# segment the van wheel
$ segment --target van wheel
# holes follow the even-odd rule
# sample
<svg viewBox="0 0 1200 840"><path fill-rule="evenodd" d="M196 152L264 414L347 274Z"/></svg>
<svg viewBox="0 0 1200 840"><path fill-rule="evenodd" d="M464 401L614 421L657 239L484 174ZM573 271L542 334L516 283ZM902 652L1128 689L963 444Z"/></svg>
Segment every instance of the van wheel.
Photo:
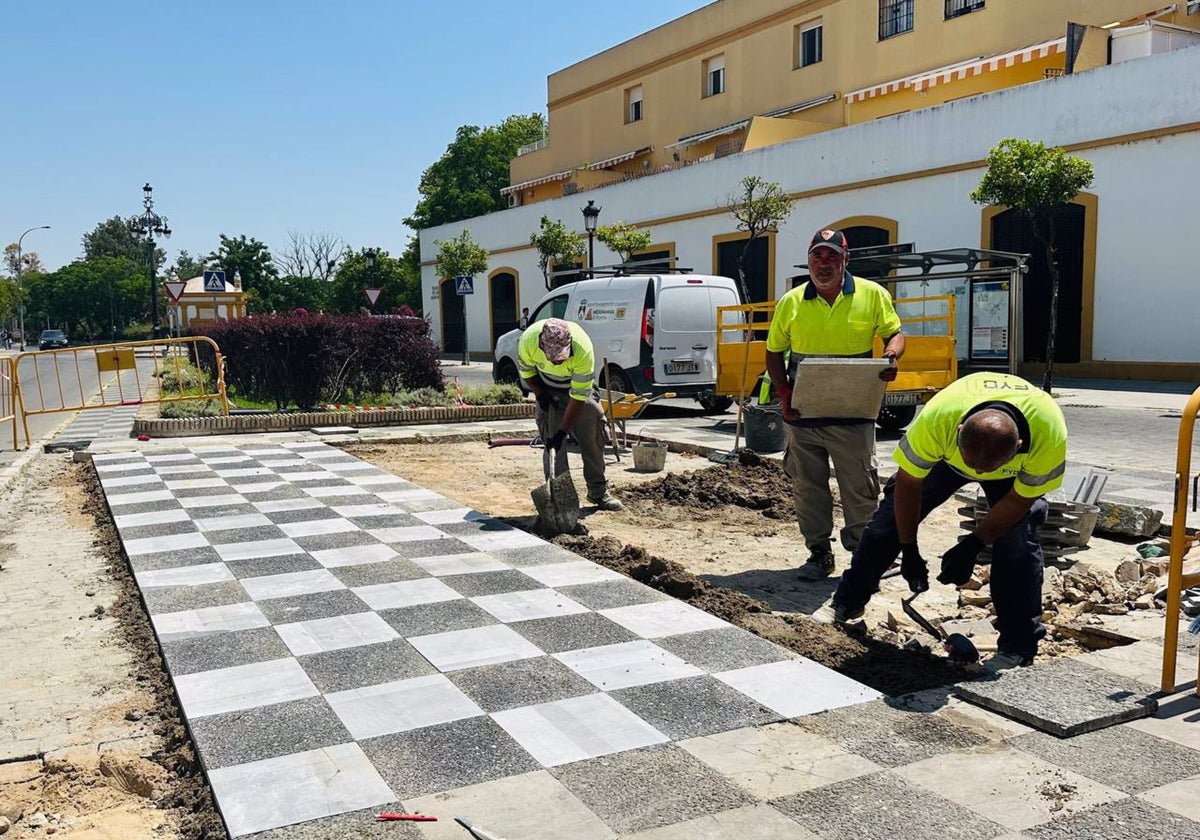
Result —
<svg viewBox="0 0 1200 840"><path fill-rule="evenodd" d="M718 414L725 413L733 404L733 399L729 397L722 397L714 395L707 395L697 398L697 401L705 412L709 414Z"/></svg>
<svg viewBox="0 0 1200 840"><path fill-rule="evenodd" d="M605 370L601 387L610 387L614 394L619 394L634 393L632 384L628 375L622 370L613 366L609 366Z"/></svg>
<svg viewBox="0 0 1200 840"><path fill-rule="evenodd" d="M496 384L510 384L515 385L519 384L519 375L516 367L510 360L506 360L498 365L494 376Z"/></svg>
<svg viewBox="0 0 1200 840"><path fill-rule="evenodd" d="M884 406L881 410L876 421L879 427L885 431L896 432L908 425L915 418L916 406Z"/></svg>

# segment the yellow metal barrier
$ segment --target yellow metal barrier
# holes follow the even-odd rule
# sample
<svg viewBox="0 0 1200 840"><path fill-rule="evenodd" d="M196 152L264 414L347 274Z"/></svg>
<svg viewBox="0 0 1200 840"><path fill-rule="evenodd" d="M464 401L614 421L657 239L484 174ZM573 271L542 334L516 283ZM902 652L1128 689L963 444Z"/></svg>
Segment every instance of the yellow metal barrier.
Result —
<svg viewBox="0 0 1200 840"><path fill-rule="evenodd" d="M0 358L0 423L11 423L14 451L19 448L17 417L18 413L18 384L15 361L13 357ZM26 435L26 446L28 446L28 435Z"/></svg>
<svg viewBox="0 0 1200 840"><path fill-rule="evenodd" d="M23 353L10 360L15 393L15 412L20 414L27 442L29 438L28 416L148 404L158 404L195 400L219 400L224 415L229 409L225 388L224 360L216 343L207 336L176 338ZM96 370L98 397L84 383L83 372L86 368ZM139 352L153 362L151 371L143 371L138 365ZM3 410L3 394L0 390L0 410Z"/></svg>
<svg viewBox="0 0 1200 840"><path fill-rule="evenodd" d="M1200 572L1183 574L1183 559L1189 545L1197 541L1197 537L1189 537L1186 532L1186 524L1191 473L1191 453L1197 416L1200 411L1200 387L1192 394L1183 411L1178 438L1175 478L1175 495L1171 533L1161 690L1165 693L1173 693L1175 689L1175 675L1178 646L1180 609L1183 591L1200 584ZM1200 695L1200 667L1199 665L1196 692Z"/></svg>

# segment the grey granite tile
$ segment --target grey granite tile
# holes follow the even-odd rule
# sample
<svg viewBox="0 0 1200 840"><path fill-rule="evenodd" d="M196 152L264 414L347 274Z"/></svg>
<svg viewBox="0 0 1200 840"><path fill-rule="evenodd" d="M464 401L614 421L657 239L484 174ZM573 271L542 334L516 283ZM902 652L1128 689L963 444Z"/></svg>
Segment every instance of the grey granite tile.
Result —
<svg viewBox="0 0 1200 840"><path fill-rule="evenodd" d="M385 515L373 516L360 516L348 517L350 521L365 530L374 530L403 527L411 527L426 524L411 514L399 513Z"/></svg>
<svg viewBox="0 0 1200 840"><path fill-rule="evenodd" d="M238 579L242 578L289 573L323 568L319 562L307 554L292 554L269 557L229 561L225 564Z"/></svg>
<svg viewBox="0 0 1200 840"><path fill-rule="evenodd" d="M337 513L322 505L317 507L264 512L265 516L275 524L288 524L341 518Z"/></svg>
<svg viewBox="0 0 1200 840"><path fill-rule="evenodd" d="M1128 726L1116 726L1064 739L1060 739L1040 732L1032 732L1010 739L1011 744L1043 760L1071 770L1127 793L1134 794L1196 775L1200 770L1200 753L1182 746Z"/></svg>
<svg viewBox="0 0 1200 840"><path fill-rule="evenodd" d="M188 725L205 767L210 770L349 742L353 739L323 697L313 697L193 719Z"/></svg>
<svg viewBox="0 0 1200 840"><path fill-rule="evenodd" d="M376 820L378 813L406 813L405 806L398 801L371 808L353 811L242 836L239 840L385 840L421 840L425 837L415 823Z"/></svg>
<svg viewBox="0 0 1200 840"><path fill-rule="evenodd" d="M591 683L554 659L548 656L460 670L446 675L456 686L488 713L496 712L595 693L596 689Z"/></svg>
<svg viewBox="0 0 1200 840"><path fill-rule="evenodd" d="M670 596L629 579L616 580L561 586L556 587L561 593L594 610L599 610L667 600Z"/></svg>
<svg viewBox="0 0 1200 840"><path fill-rule="evenodd" d="M225 530L217 530L205 532L212 545L225 545L234 543L253 542L274 539L284 539L287 535L276 525L245 528L236 528Z"/></svg>
<svg viewBox="0 0 1200 840"><path fill-rule="evenodd" d="M318 689L327 694L437 673L436 669L406 641L399 639L390 641L324 652L298 657L299 662Z"/></svg>
<svg viewBox="0 0 1200 840"><path fill-rule="evenodd" d="M198 530L195 524L190 520L139 526L127 526L118 529L123 542L158 537L172 536L193 533Z"/></svg>
<svg viewBox="0 0 1200 840"><path fill-rule="evenodd" d="M390 544L401 558L408 559L456 554L466 554L473 553L477 550L466 543L454 538L448 537L442 539L434 539L399 542Z"/></svg>
<svg viewBox="0 0 1200 840"><path fill-rule="evenodd" d="M250 597L238 581L226 581L222 582L190 586L171 586L143 590L142 595L149 613L158 614L203 608L250 601Z"/></svg>
<svg viewBox="0 0 1200 840"><path fill-rule="evenodd" d="M307 551L318 551L342 548L352 548L380 544L379 540L364 531L349 531L345 532L296 537L295 542L300 545Z"/></svg>
<svg viewBox="0 0 1200 840"><path fill-rule="evenodd" d="M643 720L675 740L680 740L778 721L784 718L750 698L710 676L700 676L627 688L609 692L611 696Z"/></svg>
<svg viewBox="0 0 1200 840"><path fill-rule="evenodd" d="M299 487L291 484L282 484L280 486L260 492L254 492L252 497L255 502L277 501L312 498Z"/></svg>
<svg viewBox="0 0 1200 840"><path fill-rule="evenodd" d="M1145 840L1149 838L1169 838L1181 840L1185 838L1200 838L1200 824L1180 815L1139 799L1129 798L1104 804L1024 830L1023 835L1035 840L1093 840L1098 837L1107 840Z"/></svg>
<svg viewBox="0 0 1200 840"><path fill-rule="evenodd" d="M140 555L130 558L130 565L134 571L139 572L223 562L216 550L209 546L157 553Z"/></svg>
<svg viewBox="0 0 1200 840"><path fill-rule="evenodd" d="M470 718L362 741L359 745L400 800L453 789L541 769L538 763L488 716Z"/></svg>
<svg viewBox="0 0 1200 840"><path fill-rule="evenodd" d="M173 482L180 481L187 481L202 480L220 478L213 469L198 462L193 465L194 469L187 472L171 472L161 476L164 480ZM186 465L181 462L177 465L174 461L167 464L153 465L157 467L168 466L182 466ZM186 488L190 492L197 488Z"/></svg>
<svg viewBox="0 0 1200 840"><path fill-rule="evenodd" d="M472 536L480 534L506 533L514 530L512 526L495 519L488 518L468 521L441 523L437 523L438 528L453 536Z"/></svg>
<svg viewBox="0 0 1200 840"><path fill-rule="evenodd" d="M516 568L566 562L576 562L583 558L578 555L554 545L547 543L543 545L526 547L493 549L488 551L489 554L511 566ZM468 547L468 551L475 550Z"/></svg>
<svg viewBox="0 0 1200 840"><path fill-rule="evenodd" d="M272 627L257 628L207 635L196 638L161 642L161 648L172 675L177 676L285 658L291 653Z"/></svg>
<svg viewBox="0 0 1200 840"><path fill-rule="evenodd" d="M632 641L641 638L599 614L587 612L570 615L510 623L511 628L549 654Z"/></svg>
<svg viewBox="0 0 1200 840"><path fill-rule="evenodd" d="M335 590L260 601L258 603L261 610L273 624L282 624L371 611L369 607L353 593L347 590Z"/></svg>
<svg viewBox="0 0 1200 840"><path fill-rule="evenodd" d="M899 838L936 838L940 840L992 840L1006 833L1004 828L959 805L886 772L863 776L810 790L771 802L774 807L825 840L895 840Z"/></svg>
<svg viewBox="0 0 1200 840"><path fill-rule="evenodd" d="M505 571L485 572L444 576L440 580L464 596L470 597L546 588L534 579L515 570L503 570Z"/></svg>
<svg viewBox="0 0 1200 840"><path fill-rule="evenodd" d="M403 637L407 638L474 628L496 624L496 619L481 608L464 598L450 601L424 604L389 610L382 610L377 613Z"/></svg>
<svg viewBox="0 0 1200 840"><path fill-rule="evenodd" d="M755 800L719 774L680 748L668 745L638 749L560 766L550 771L558 780L611 828L618 833L643 831L751 804Z"/></svg>
<svg viewBox="0 0 1200 840"><path fill-rule="evenodd" d="M235 497L239 496L224 479L217 478L210 473L206 478L221 481L220 485L197 487L172 487L171 491L174 496L179 499L227 495L231 497L231 502L241 502ZM175 481L174 477L170 477L173 483Z"/></svg>
<svg viewBox="0 0 1200 840"><path fill-rule="evenodd" d="M721 672L795 658L781 647L741 629L730 627L713 629L665 637L656 640L657 644L685 661L711 672Z"/></svg>
<svg viewBox="0 0 1200 840"><path fill-rule="evenodd" d="M156 512L181 509L183 507L175 498L143 502L133 504L111 504L110 511L116 515L125 515Z"/></svg>
<svg viewBox="0 0 1200 840"><path fill-rule="evenodd" d="M875 701L835 709L799 718L795 722L803 728L837 743L847 750L885 767L895 767L950 752L987 744L987 738L971 729L955 724L935 714L894 709L884 701Z"/></svg>
<svg viewBox="0 0 1200 840"><path fill-rule="evenodd" d="M434 497L398 502L397 506L414 513L427 512L437 510L447 510L461 508L462 504L455 500L442 497ZM396 485L402 489L404 485Z"/></svg>
<svg viewBox="0 0 1200 840"><path fill-rule="evenodd" d="M329 570L349 588L426 578L431 576L428 572L408 560L391 560L387 561L353 566L335 567Z"/></svg>
<svg viewBox="0 0 1200 840"><path fill-rule="evenodd" d="M1150 689L1138 681L1086 663L1067 658L1003 672L992 678L959 684L955 691L966 700L1060 737L1069 737L1119 723L1153 715L1158 703L1150 697Z"/></svg>

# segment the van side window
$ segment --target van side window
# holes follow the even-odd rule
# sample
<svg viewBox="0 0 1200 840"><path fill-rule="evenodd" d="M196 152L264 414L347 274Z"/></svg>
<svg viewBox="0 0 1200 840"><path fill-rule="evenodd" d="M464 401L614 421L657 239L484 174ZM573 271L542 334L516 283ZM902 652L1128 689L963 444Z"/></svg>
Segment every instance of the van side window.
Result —
<svg viewBox="0 0 1200 840"><path fill-rule="evenodd" d="M546 301L537 309L531 317L530 323L551 318L565 318L565 314L567 309L568 299L568 295L561 295Z"/></svg>

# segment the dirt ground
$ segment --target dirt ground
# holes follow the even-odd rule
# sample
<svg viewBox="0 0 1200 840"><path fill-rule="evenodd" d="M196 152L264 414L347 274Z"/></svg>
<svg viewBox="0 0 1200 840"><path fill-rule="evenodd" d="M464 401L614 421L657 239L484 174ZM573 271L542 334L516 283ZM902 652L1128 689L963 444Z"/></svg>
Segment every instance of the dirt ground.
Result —
<svg viewBox="0 0 1200 840"><path fill-rule="evenodd" d="M795 570L807 555L792 511L790 485L778 460L761 459L746 450L740 464L718 465L701 456L669 453L663 473L636 472L627 453L619 465L609 455L608 479L627 507L621 512L600 512L585 506L582 515L587 535L556 537L558 544L683 599L893 696L961 680L968 673L927 649L904 649L900 643L917 635L918 627L904 615L899 601L908 590L900 577L885 579L881 593L871 600L863 627L848 632L813 622L807 617L833 593L837 578L815 583L797 580ZM482 441L459 440L451 443L357 444L348 448L354 455L526 530L534 530L535 518L529 491L541 480L541 451L521 446L490 448ZM960 605L956 590L936 584L917 602L922 614L931 621L988 618L985 609ZM961 518L952 502L935 512L921 528L926 557L935 558L958 539ZM1086 559L1106 567L1130 556L1131 547L1094 538ZM1042 656L1070 655L1081 650L1076 642L1065 638L1043 642ZM849 554L835 545L839 570L848 566ZM986 657L990 639L985 634L976 640ZM579 470L577 456L572 454L572 470Z"/></svg>
<svg viewBox="0 0 1200 840"><path fill-rule="evenodd" d="M97 504L99 488L89 467L71 463L70 457L40 455L22 472L0 501L3 551L0 561L0 632L8 654L0 658L0 828L9 823L7 837L94 840L153 837L171 839L224 837L182 726L149 628L105 508Z"/></svg>

